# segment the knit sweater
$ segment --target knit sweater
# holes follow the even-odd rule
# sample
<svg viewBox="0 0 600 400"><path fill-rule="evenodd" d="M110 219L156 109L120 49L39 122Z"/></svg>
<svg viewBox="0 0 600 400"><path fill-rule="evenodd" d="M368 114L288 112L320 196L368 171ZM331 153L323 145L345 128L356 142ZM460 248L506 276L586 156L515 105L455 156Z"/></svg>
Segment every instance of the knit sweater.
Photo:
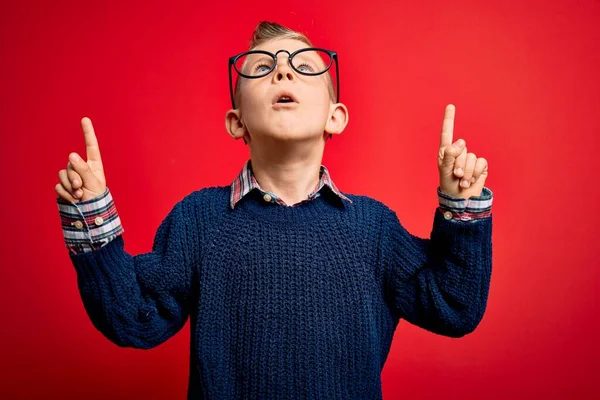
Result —
<svg viewBox="0 0 600 400"><path fill-rule="evenodd" d="M77 272L82 301L94 326L116 345L147 349L157 346L176 334L190 317L190 352L188 399L382 399L380 375L400 318L441 336L460 337L472 332L482 319L488 298L492 258L492 217L463 221L444 218L442 211L435 211L430 238L414 237L401 225L395 213L382 203L367 196L345 194L353 202L344 202L328 190L313 200L290 208L264 201L258 191L251 192L230 209L230 185L198 189L177 202L157 230L151 252L132 256L125 251L122 234L95 251L69 255Z"/></svg>

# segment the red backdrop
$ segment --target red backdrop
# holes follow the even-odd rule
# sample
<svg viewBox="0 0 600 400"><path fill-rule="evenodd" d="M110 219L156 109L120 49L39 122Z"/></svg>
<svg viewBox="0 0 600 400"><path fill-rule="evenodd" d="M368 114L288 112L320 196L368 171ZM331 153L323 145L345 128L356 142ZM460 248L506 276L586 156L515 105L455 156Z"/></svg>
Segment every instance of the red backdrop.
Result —
<svg viewBox="0 0 600 400"><path fill-rule="evenodd" d="M274 20L307 33L316 45L337 50L340 61L341 99L350 109L349 127L327 144L324 160L340 190L375 197L393 208L409 231L425 238L431 230L438 181L436 159L444 106L456 104L455 138L465 138L469 150L489 160L488 187L494 191L493 273L487 314L475 332L459 340L437 336L401 321L382 378L384 398L590 398L598 395L599 333L597 290L600 282L595 234L598 226L598 168L600 88L600 4L597 0L506 2L455 1L415 2L371 2L350 7L342 1L308 1L301 2L147 2L34 2L4 1L0 4L1 84L0 152L3 220L0 245L1 354L0 389L1 398L184 398L187 387L189 326L152 351L118 348L95 330L85 313L60 228L54 186L71 150L85 155L80 120L84 115L92 118L102 153L107 179L125 228L126 250L133 254L150 251L156 229L173 205L193 190L229 183L248 157L247 148L224 132L224 114L228 108L227 57L245 49L253 29L261 19Z"/></svg>

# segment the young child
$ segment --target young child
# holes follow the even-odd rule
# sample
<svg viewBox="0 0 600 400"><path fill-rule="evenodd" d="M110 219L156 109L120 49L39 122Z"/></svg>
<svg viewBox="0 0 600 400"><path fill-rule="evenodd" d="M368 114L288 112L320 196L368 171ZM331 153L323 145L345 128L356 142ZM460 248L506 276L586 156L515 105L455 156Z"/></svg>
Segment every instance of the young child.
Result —
<svg viewBox="0 0 600 400"><path fill-rule="evenodd" d="M226 113L226 130L235 139L244 138L251 156L231 185L205 188L193 192L175 204L157 230L151 252L133 256L124 251L123 229L105 179L98 144L90 119L81 119L87 150L87 162L71 152L67 169L60 171L56 192L63 230L85 309L95 327L118 346L152 349L176 334L190 317L191 332L188 399L382 399L381 374L399 318L437 334L458 338L474 331L486 310L491 271L492 193L484 184L487 177L487 161L467 152L464 140L453 141L454 106L448 104L442 128L438 162L440 183L430 239L412 236L400 223L394 211L373 198L341 192L321 162L327 138L342 133L348 121L348 108L339 102L329 70L338 64L334 51L315 49L305 36L275 23L261 22L255 30L250 48L257 51L230 59L230 74L240 76L235 85L230 81L233 108Z"/></svg>

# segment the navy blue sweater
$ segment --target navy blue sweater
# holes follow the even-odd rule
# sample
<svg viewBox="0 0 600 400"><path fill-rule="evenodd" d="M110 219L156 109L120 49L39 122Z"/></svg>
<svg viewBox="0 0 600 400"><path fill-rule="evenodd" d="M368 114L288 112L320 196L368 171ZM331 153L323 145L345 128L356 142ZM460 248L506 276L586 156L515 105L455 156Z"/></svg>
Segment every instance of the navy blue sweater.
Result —
<svg viewBox="0 0 600 400"><path fill-rule="evenodd" d="M380 202L366 196L346 194L354 203L343 202L325 189L323 196L291 208L263 201L257 190L248 195L232 210L229 206L230 186L199 189L177 203L158 228L151 252L132 256L125 251L122 235L96 251L69 255L76 269L82 301L95 327L116 345L147 349L157 346L177 333L190 317L191 332L188 399L382 399L380 374L390 349L392 338L400 318L434 333L458 338L472 332L482 319L488 298L492 259L492 217L468 221L446 220L441 212L435 211L430 238L419 238L406 231L393 211Z"/></svg>

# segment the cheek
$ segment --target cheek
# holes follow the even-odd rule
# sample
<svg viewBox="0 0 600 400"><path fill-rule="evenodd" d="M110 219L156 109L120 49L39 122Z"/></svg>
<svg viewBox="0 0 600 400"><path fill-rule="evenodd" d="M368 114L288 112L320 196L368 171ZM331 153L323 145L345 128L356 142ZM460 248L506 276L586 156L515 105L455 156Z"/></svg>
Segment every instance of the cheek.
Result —
<svg viewBox="0 0 600 400"><path fill-rule="evenodd" d="M265 107L264 96L260 94L259 88L252 87L251 85L247 85L240 94L240 110L244 120L248 125L253 125L260 120Z"/></svg>
<svg viewBox="0 0 600 400"><path fill-rule="evenodd" d="M258 92L258 88L253 87L250 83L242 86L243 87L240 93L240 98L242 103L246 108L251 109L255 108L260 99L260 97Z"/></svg>
<svg viewBox="0 0 600 400"><path fill-rule="evenodd" d="M311 102L311 111L315 119L319 121L319 123L325 123L328 117L331 102L329 94L327 93L321 93L315 96Z"/></svg>

